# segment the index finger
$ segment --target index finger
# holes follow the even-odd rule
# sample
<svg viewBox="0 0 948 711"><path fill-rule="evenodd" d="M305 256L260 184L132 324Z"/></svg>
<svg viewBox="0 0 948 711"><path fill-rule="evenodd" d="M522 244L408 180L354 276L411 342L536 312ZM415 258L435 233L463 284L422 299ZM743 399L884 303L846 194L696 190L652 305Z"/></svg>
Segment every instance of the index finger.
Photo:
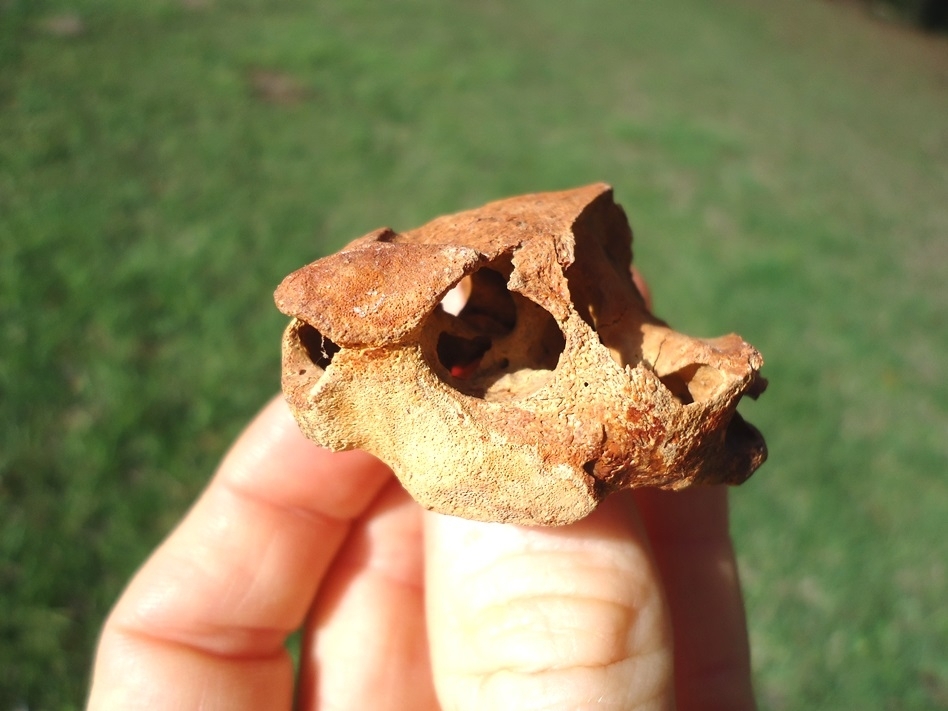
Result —
<svg viewBox="0 0 948 711"><path fill-rule="evenodd" d="M88 708L225 709L291 708L293 690L292 663L283 646L287 635L301 624L324 575L354 520L368 505L391 475L386 466L361 451L333 454L305 440L282 400L277 397L255 418L228 453L213 480L180 525L143 566L119 600L104 627L97 654Z"/></svg>

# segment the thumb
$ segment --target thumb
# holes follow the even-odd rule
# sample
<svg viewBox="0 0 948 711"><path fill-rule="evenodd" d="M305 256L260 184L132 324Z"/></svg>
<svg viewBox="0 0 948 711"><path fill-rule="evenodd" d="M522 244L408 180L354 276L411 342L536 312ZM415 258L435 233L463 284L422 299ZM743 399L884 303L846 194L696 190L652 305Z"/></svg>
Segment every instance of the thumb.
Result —
<svg viewBox="0 0 948 711"><path fill-rule="evenodd" d="M426 588L432 664L439 699L446 711L485 709L578 709L673 709L673 660L669 617L658 578L632 498L621 494L612 497L587 519L565 527L547 528L478 523L432 513L426 516Z"/></svg>

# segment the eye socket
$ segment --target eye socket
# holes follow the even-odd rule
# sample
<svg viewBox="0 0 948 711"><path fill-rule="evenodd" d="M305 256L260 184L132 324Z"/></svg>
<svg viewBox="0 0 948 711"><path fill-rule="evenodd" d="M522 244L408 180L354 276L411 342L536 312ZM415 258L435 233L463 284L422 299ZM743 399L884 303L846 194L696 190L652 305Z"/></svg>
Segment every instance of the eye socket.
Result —
<svg viewBox="0 0 948 711"><path fill-rule="evenodd" d="M565 345L565 339L553 316L529 299L507 288L507 281L512 270L509 257L504 257L467 276L446 294L442 302L425 324L422 342L434 371L443 381L465 394L490 400L508 400L526 397L550 381Z"/></svg>
<svg viewBox="0 0 948 711"><path fill-rule="evenodd" d="M508 334L515 328L517 321L517 307L513 293L507 289L507 277L495 269L489 267L485 267L464 278L451 290L445 296L441 303L441 308L447 313L454 315L462 321L485 334L500 336Z"/></svg>

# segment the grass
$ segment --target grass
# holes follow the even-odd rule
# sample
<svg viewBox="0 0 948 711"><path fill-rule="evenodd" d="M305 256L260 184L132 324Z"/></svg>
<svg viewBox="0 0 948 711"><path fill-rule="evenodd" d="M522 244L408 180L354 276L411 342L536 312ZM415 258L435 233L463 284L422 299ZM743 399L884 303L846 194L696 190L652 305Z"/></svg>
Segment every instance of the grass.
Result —
<svg viewBox="0 0 948 711"><path fill-rule="evenodd" d="M876 24L849 9L810 0L766 7L745 0L614 3L588 0L553 9L539 1L465 3L269 0L164 0L133 4L109 0L7 0L0 13L0 416L0 708L67 709L81 706L97 628L124 582L200 490L231 438L278 384L278 344L283 322L269 295L285 273L382 224L405 230L436 215L518 192L562 188L602 179L613 183L636 228L636 259L653 284L659 313L683 330L703 336L738 331L763 351L772 388L744 413L767 433L772 461L733 497L734 523L748 604L758 692L764 709L860 708L925 709L948 704L948 570L948 412L946 236L948 229L948 42Z"/></svg>

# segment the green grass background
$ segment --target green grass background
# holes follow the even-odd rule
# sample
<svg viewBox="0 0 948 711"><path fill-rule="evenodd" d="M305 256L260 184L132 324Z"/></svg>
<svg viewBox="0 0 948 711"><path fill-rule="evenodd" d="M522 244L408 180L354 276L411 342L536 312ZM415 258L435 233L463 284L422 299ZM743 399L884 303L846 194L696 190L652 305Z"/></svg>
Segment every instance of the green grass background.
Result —
<svg viewBox="0 0 948 711"><path fill-rule="evenodd" d="M271 291L287 272L382 224L405 230L437 215L512 194L608 180L634 223L637 262L653 284L658 314L695 336L739 332L764 352L771 389L742 412L768 435L772 460L733 496L734 527L748 606L757 688L762 709L948 709L948 141L948 42L875 23L847 6L810 0L780 3L728 0L398 2L283 0L6 0L0 4L0 642L0 709L74 709L82 704L97 629L124 582L199 492L231 438L278 385L281 317L272 306Z"/></svg>

